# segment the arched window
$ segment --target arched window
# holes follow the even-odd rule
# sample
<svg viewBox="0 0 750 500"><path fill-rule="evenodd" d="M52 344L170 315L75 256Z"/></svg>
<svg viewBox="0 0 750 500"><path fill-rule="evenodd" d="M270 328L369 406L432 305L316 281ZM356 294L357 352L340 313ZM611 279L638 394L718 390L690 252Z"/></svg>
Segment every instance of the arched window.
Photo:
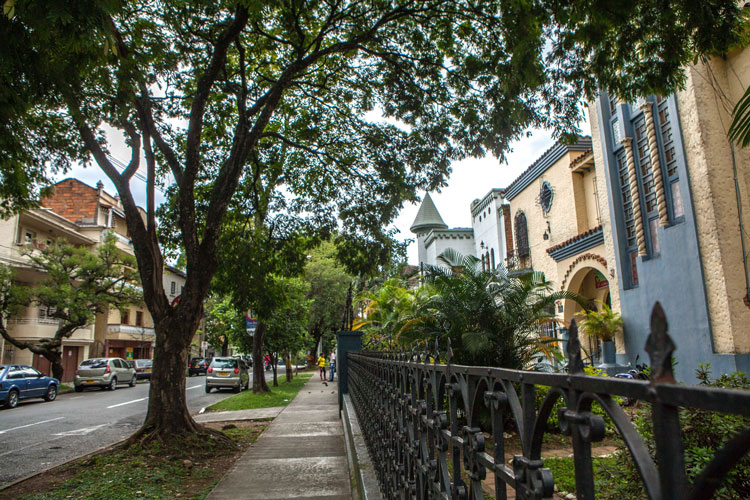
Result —
<svg viewBox="0 0 750 500"><path fill-rule="evenodd" d="M485 264L485 260L484 255L481 255L481 260L482 272L484 272L486 271Z"/></svg>
<svg viewBox="0 0 750 500"><path fill-rule="evenodd" d="M515 218L515 222L516 244L518 257L525 257L529 256L529 246L527 226L527 220L523 212L518 212Z"/></svg>
<svg viewBox="0 0 750 500"><path fill-rule="evenodd" d="M496 267L495 263L495 259L494 248L492 248L491 251L490 255L491 257L491 268L493 271Z"/></svg>

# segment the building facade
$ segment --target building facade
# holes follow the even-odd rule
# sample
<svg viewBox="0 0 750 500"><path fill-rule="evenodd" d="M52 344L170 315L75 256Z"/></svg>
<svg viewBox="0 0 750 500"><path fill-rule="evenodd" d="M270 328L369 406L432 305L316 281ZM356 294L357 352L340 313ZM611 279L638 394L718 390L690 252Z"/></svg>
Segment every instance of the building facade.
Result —
<svg viewBox="0 0 750 500"><path fill-rule="evenodd" d="M106 193L101 182L94 188L76 179L66 179L56 184L53 194L41 201L42 208L24 211L0 223L0 261L14 268L18 280L29 284L44 277L39 272L32 269L21 252L22 247L31 245L41 249L57 238L63 238L70 243L94 249L109 234L114 234L119 249L132 255L133 251L127 231L124 212L118 198ZM145 304L140 303L121 310L114 308L97 315L93 324L77 330L70 338L63 341L63 360L65 379L72 378L79 363L86 358L108 356L129 359L152 358L155 339L153 320ZM32 341L53 336L57 326L57 321L48 319L39 307L30 306L8 320L8 330L11 335L25 341ZM49 373L49 363L42 357L25 350L17 349L0 339L0 362L29 364L45 373ZM186 281L186 273L166 265L163 274L164 291L171 302L177 301Z"/></svg>
<svg viewBox="0 0 750 500"><path fill-rule="evenodd" d="M30 247L42 250L58 238L65 238L69 243L93 249L97 242L89 236L81 233L77 225L48 209L39 208L24 211L5 220L0 220L0 261L14 270L16 280L25 284L31 284L44 279L44 274L32 268L27 258L20 250ZM43 339L53 337L58 327L58 320L47 317L47 309L33 304L26 307L7 320L6 325L9 334L21 341L31 343L40 343ZM94 328L90 325L75 331L71 337L62 341L63 364L66 381L71 380L80 361L87 358L94 341ZM46 359L26 349L19 349L0 338L0 364L13 363L28 364L45 373L50 373L50 365Z"/></svg>
<svg viewBox="0 0 750 500"><path fill-rule="evenodd" d="M504 262L506 251L505 236L507 225L507 215L504 211L503 190L493 189L481 199L476 199L471 204L472 228L450 228L445 224L428 192L410 229L417 236L419 266L428 265L432 266L449 267L444 263L438 260L438 256L446 250L452 249L464 256L475 256L480 260L482 269L493 269Z"/></svg>
<svg viewBox="0 0 750 500"><path fill-rule="evenodd" d="M680 380L692 382L699 363L711 362L713 373L750 370L750 281L747 262L748 234L745 215L750 211L750 151L731 146L727 138L731 109L750 83L750 49L739 49L724 59L717 58L688 67L685 89L669 96L652 96L634 103L621 102L604 92L589 106L595 162L599 176L604 179L612 225L611 240L605 242L608 261L616 262L621 309L625 325L624 345L630 362L637 356L646 360L644 345L649 332L650 311L656 301L661 302L669 321L669 330L677 346L675 372Z"/></svg>
<svg viewBox="0 0 750 500"><path fill-rule="evenodd" d="M606 204L605 192L596 173L591 137L581 137L574 145L555 143L505 189L505 196L509 203L513 236L508 267L512 274L522 274L533 271L542 271L554 289L573 292L587 300L589 308L601 308L600 302L619 311L619 300L614 263L606 259L605 234L611 229L608 213L601 210ZM555 316L567 327L583 307L575 301L565 300L556 304ZM588 351L598 362L599 344L593 339L581 339ZM620 352L625 353L621 336L616 341Z"/></svg>

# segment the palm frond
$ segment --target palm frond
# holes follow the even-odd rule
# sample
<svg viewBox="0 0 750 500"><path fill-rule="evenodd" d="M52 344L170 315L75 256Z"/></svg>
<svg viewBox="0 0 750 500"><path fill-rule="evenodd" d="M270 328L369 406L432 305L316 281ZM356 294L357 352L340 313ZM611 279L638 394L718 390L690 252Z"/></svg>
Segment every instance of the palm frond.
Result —
<svg viewBox="0 0 750 500"><path fill-rule="evenodd" d="M741 99L737 103L732 113L733 117L728 133L729 139L742 147L746 147L750 146L750 87L748 87Z"/></svg>

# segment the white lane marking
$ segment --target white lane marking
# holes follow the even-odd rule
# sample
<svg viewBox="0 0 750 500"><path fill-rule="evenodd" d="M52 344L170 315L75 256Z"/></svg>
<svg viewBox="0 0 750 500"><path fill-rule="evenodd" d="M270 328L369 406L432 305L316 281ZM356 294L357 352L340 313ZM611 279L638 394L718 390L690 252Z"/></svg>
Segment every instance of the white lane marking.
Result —
<svg viewBox="0 0 750 500"><path fill-rule="evenodd" d="M43 441L35 443L30 444L20 448L11 450L1 453L0 452L0 457L1 457L15 453L34 447L38 447L39 445L46 444L50 442L62 439L62 435L61 437L48 438Z"/></svg>
<svg viewBox="0 0 750 500"><path fill-rule="evenodd" d="M187 390L196 389L194 388L204 387L201 385L195 385L197 386L193 386L186 389Z"/></svg>
<svg viewBox="0 0 750 500"><path fill-rule="evenodd" d="M143 401L148 399L148 397L137 399L126 402L108 406L107 409L109 409L138 402Z"/></svg>
<svg viewBox="0 0 750 500"><path fill-rule="evenodd" d="M90 427L73 430L54 434L56 436L77 436L86 435L99 429L107 425L108 424L101 424L101 425Z"/></svg>
<svg viewBox="0 0 750 500"><path fill-rule="evenodd" d="M82 398L85 396L79 396L75 397L69 398L67 399L73 400Z"/></svg>
<svg viewBox="0 0 750 500"><path fill-rule="evenodd" d="M29 427L42 424L64 419L66 417L59 417L51 419L50 419L30 424L28 424L8 429L2 430L0 430L0 434L2 434L15 430Z"/></svg>

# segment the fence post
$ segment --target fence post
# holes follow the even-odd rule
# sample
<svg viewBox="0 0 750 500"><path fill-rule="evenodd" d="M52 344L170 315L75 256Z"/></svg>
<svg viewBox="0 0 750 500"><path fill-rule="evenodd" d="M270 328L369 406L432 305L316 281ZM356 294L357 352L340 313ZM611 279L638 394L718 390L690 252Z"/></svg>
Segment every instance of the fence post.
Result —
<svg viewBox="0 0 750 500"><path fill-rule="evenodd" d="M341 412L343 408L343 394L348 392L348 363L347 354L350 352L360 352L362 345L362 333L355 331L341 331L337 333L337 364L336 368L338 372L338 391L339 411Z"/></svg>

